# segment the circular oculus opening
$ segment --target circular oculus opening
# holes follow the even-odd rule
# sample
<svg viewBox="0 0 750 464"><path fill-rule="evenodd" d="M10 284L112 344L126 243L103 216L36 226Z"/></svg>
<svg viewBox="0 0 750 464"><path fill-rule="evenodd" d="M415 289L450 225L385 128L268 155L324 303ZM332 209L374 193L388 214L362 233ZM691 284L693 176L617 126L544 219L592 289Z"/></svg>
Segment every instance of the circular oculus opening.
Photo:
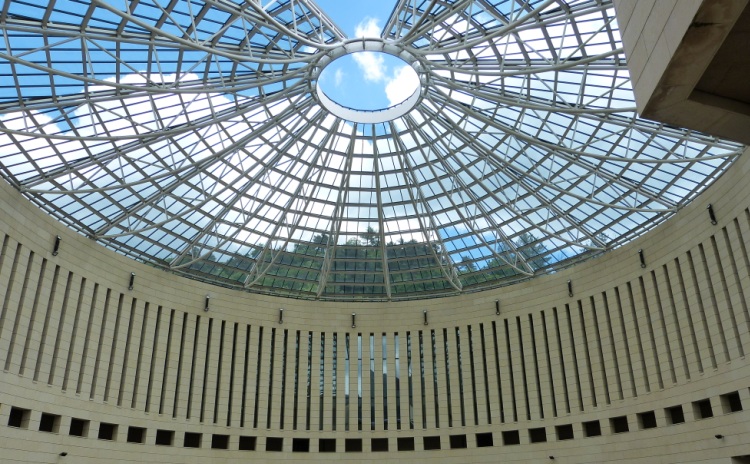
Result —
<svg viewBox="0 0 750 464"><path fill-rule="evenodd" d="M343 53L324 64L315 84L315 92L321 104L334 115L349 121L361 123L379 123L393 120L408 113L421 99L422 87L418 73L410 64L399 56L381 51L356 48L349 46Z"/></svg>

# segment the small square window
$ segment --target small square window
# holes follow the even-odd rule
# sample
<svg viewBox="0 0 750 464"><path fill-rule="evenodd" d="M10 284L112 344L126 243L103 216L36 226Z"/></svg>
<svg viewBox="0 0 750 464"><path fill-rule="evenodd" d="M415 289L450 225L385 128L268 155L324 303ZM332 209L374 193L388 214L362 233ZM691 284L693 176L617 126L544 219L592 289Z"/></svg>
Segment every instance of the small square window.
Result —
<svg viewBox="0 0 750 464"><path fill-rule="evenodd" d="M655 412L653 411L649 411L637 414L639 426L642 429L647 429L656 428L657 426Z"/></svg>
<svg viewBox="0 0 750 464"><path fill-rule="evenodd" d="M9 414L8 426L12 427L21 428L28 428L31 410L16 407L11 407Z"/></svg>
<svg viewBox="0 0 750 464"><path fill-rule="evenodd" d="M610 419L610 425L613 433L623 433L629 431L629 425L627 420L627 416L621 416L615 417Z"/></svg>
<svg viewBox="0 0 750 464"><path fill-rule="evenodd" d="M156 445L165 446L172 446L174 438L174 431L170 430L160 430L162 429L156 431L156 435L155 442Z"/></svg>
<svg viewBox="0 0 750 464"><path fill-rule="evenodd" d="M494 446L493 434L490 431L485 433L476 433L476 439L477 447L490 447Z"/></svg>
<svg viewBox="0 0 750 464"><path fill-rule="evenodd" d="M415 441L413 437L398 437L397 440L397 447L398 451L415 451Z"/></svg>
<svg viewBox="0 0 750 464"><path fill-rule="evenodd" d="M600 424L598 420L595 421L583 422L584 431L585 437L593 437L601 435L601 428Z"/></svg>
<svg viewBox="0 0 750 464"><path fill-rule="evenodd" d="M99 426L98 439L114 441L116 437L117 429L117 425L115 424L101 422Z"/></svg>
<svg viewBox="0 0 750 464"><path fill-rule="evenodd" d="M503 443L505 445L520 445L520 436L518 431L502 431Z"/></svg>
<svg viewBox="0 0 750 464"><path fill-rule="evenodd" d="M266 437L266 451L281 452L283 449L283 437Z"/></svg>
<svg viewBox="0 0 750 464"><path fill-rule="evenodd" d="M61 416L47 413L42 413L39 426L39 431L46 432L55 433L59 433L60 417Z"/></svg>
<svg viewBox="0 0 750 464"><path fill-rule="evenodd" d="M91 421L77 418L72 418L70 424L69 435L79 437L86 437L88 434L90 422Z"/></svg>
<svg viewBox="0 0 750 464"><path fill-rule="evenodd" d="M572 424L566 424L564 425L560 425L555 427L558 442L559 441L570 440L574 438L574 433Z"/></svg>
<svg viewBox="0 0 750 464"><path fill-rule="evenodd" d="M531 443L542 443L547 441L546 432L546 428L534 428L529 430L529 437Z"/></svg>
<svg viewBox="0 0 750 464"><path fill-rule="evenodd" d="M437 450L441 449L440 436L427 436L423 438L423 444L424 450Z"/></svg>
<svg viewBox="0 0 750 464"><path fill-rule="evenodd" d="M256 446L257 438L253 436L239 436L239 450L250 451L256 451Z"/></svg>
<svg viewBox="0 0 750 464"><path fill-rule="evenodd" d="M130 426L127 433L127 443L145 443L145 436L146 428Z"/></svg>
<svg viewBox="0 0 750 464"><path fill-rule="evenodd" d="M229 435L219 434L213 434L212 436L211 449L220 449L224 450L228 449L229 445Z"/></svg>
<svg viewBox="0 0 750 464"><path fill-rule="evenodd" d="M741 400L739 392L735 392L728 393L721 396L721 400L723 412L725 414L742 411L743 409Z"/></svg>
<svg viewBox="0 0 750 464"><path fill-rule="evenodd" d="M362 452L362 440L360 439L345 439L345 452Z"/></svg>
<svg viewBox="0 0 750 464"><path fill-rule="evenodd" d="M374 452L385 452L389 451L389 447L388 438L372 438L371 441L371 450Z"/></svg>
<svg viewBox="0 0 750 464"><path fill-rule="evenodd" d="M709 399L706 399L694 402L693 403L693 407L696 419L697 418L701 419L710 418L714 416L711 404Z"/></svg>
<svg viewBox="0 0 750 464"><path fill-rule="evenodd" d="M449 437L450 445L450 449L463 449L467 448L467 439L465 434L461 434L459 435L452 435Z"/></svg>
<svg viewBox="0 0 750 464"><path fill-rule="evenodd" d="M336 452L336 439L330 438L325 439L321 438L319 441L319 452L323 453L326 452Z"/></svg>
<svg viewBox="0 0 750 464"><path fill-rule="evenodd" d="M683 423L685 422L684 413L683 409L681 405L670 407L665 409L667 417L668 424L673 425Z"/></svg>
<svg viewBox="0 0 750 464"><path fill-rule="evenodd" d="M185 432L183 442L183 447L188 448L200 448L202 443L202 433L190 432Z"/></svg>

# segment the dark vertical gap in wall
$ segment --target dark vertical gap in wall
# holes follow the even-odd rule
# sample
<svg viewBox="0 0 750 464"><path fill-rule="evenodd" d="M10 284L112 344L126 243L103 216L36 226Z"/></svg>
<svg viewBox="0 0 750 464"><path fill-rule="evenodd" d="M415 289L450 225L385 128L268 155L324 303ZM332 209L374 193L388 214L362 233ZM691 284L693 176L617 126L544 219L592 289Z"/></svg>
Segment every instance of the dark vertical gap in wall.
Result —
<svg viewBox="0 0 750 464"><path fill-rule="evenodd" d="M109 307L110 305L112 289L107 288L105 295L105 299L102 311L102 322L100 327L94 364L94 369L91 376L92 382L89 395L89 399L93 399L95 395L98 382L102 351L104 345L105 339L104 335L107 328L108 315L110 311ZM30 333L26 339L30 339ZM31 331L31 326L29 328Z"/></svg>
<svg viewBox="0 0 750 464"><path fill-rule="evenodd" d="M615 344L614 331L612 325L612 319L610 311L608 298L606 292L601 293L604 305L604 310L610 345L610 350L614 364L615 374L618 392L618 399L624 399L622 380L619 364L619 360Z"/></svg>
<svg viewBox="0 0 750 464"><path fill-rule="evenodd" d="M579 319L581 331L583 338L583 343L585 354L585 358L591 394L591 399L593 407L598 407L598 399L594 380L593 369L587 331L584 317L582 300L577 301Z"/></svg>
<svg viewBox="0 0 750 464"><path fill-rule="evenodd" d="M734 305L728 288L725 268L720 255L715 234L711 238L712 251L716 262L719 274L719 278L730 318L730 320L739 356L744 358L744 350L741 341L739 329L736 318ZM721 229L724 237L727 240L727 231L725 227ZM729 353L727 350L727 355L729 358Z"/></svg>
<svg viewBox="0 0 750 464"><path fill-rule="evenodd" d="M500 410L500 415L501 423L505 423L504 404L502 390L502 380L500 368L498 342L496 321L492 321L492 326L494 349L494 355L495 365L497 376L497 390L499 402Z"/></svg>
<svg viewBox="0 0 750 464"><path fill-rule="evenodd" d="M453 418L452 409L453 404L452 399L452 394L450 382L450 369L449 346L449 341L447 333L447 329L443 328L444 354L446 390L447 399L446 403L448 414L448 426L451 427L453 426ZM438 412L436 407L436 409L436 415ZM435 394L436 398L439 395Z"/></svg>
<svg viewBox="0 0 750 464"><path fill-rule="evenodd" d="M31 285L30 280L34 266L34 259L35 255L33 251L30 251L27 261L26 269L23 281L22 287L17 306L17 310L14 319L13 326L11 333L8 347L5 351L6 355L4 366L4 371L9 371L11 364L19 328L20 321L22 320L25 307L26 296ZM6 300L11 291L6 288ZM2 321L0 321L0 336L2 333Z"/></svg>
<svg viewBox="0 0 750 464"><path fill-rule="evenodd" d="M576 348L576 339L573 332L573 321L569 304L565 303L565 314L568 327L570 346L573 357L573 363L575 376L579 410L584 411L581 380L580 370L577 351Z"/></svg>
<svg viewBox="0 0 750 464"><path fill-rule="evenodd" d="M266 413L266 428L271 429L271 424L273 405L273 392L275 389L273 385L274 375L274 367L276 348L276 328L271 327L270 349L269 356L269 370L267 386L268 386Z"/></svg>
<svg viewBox="0 0 750 464"><path fill-rule="evenodd" d="M684 280L683 272L681 263L679 259L675 257L674 262L675 264L679 290L684 304L685 313L688 320L688 327L690 331L694 353L699 372L703 373L704 369L701 352L698 343L696 331L696 326L694 322L692 314L693 312L688 298L687 291ZM698 294L697 302L700 314L704 314L701 300L699 287L696 284L695 289ZM691 274L694 274L694 270L691 266Z"/></svg>
<svg viewBox="0 0 750 464"><path fill-rule="evenodd" d="M162 378L159 399L159 403L158 414L163 414L164 412L165 398L167 389L167 385L169 377L169 368L172 355L171 350L172 346L173 334L175 319L175 310L171 308L170 313L167 334L167 341L165 347L165 354L163 366Z"/></svg>
<svg viewBox="0 0 750 464"><path fill-rule="evenodd" d="M209 316L206 337L205 352L203 369L201 373L202 380L201 384L200 401L199 421L203 423L205 419L205 413L207 398L207 386L211 364L212 346L214 318Z"/></svg>
<svg viewBox="0 0 750 464"><path fill-rule="evenodd" d="M22 354L18 373L20 376L24 376L32 334L35 326L39 301L41 300L41 296L46 283L46 277L47 260L45 257L42 261L37 282L37 286L33 302L31 308L31 312L27 329L26 334L24 338Z"/></svg>
<svg viewBox="0 0 750 464"><path fill-rule="evenodd" d="M388 430L388 422L389 418L388 411L388 400L387 377L388 373L387 368L387 338L386 333L382 333L381 343L382 355L381 360L382 382L382 388L383 418L384 430Z"/></svg>
<svg viewBox="0 0 750 464"><path fill-rule="evenodd" d="M518 411L515 387L515 381L512 356L512 349L510 339L510 334L509 323L507 319L504 319L504 326L506 345L506 352L509 371L509 380L511 391L511 396L513 415L513 421L518 422Z"/></svg>
<svg viewBox="0 0 750 464"><path fill-rule="evenodd" d="M283 331L281 365L281 385L279 407L279 429L283 430L285 426L284 416L285 414L286 387L287 377L287 364L288 342L288 330L284 329Z"/></svg>
<svg viewBox="0 0 750 464"><path fill-rule="evenodd" d="M667 294L675 326L677 333L677 337L684 371L687 379L689 380L691 376L687 359L683 335L675 302L671 277L667 266L665 263L662 267L664 273L667 290Z"/></svg>
<svg viewBox="0 0 750 464"><path fill-rule="evenodd" d="M464 388L463 375L463 355L460 342L460 328L455 326L456 348L456 363L459 386L459 398L461 421L461 426L466 426L465 413Z"/></svg>
<svg viewBox="0 0 750 464"><path fill-rule="evenodd" d="M66 318L72 284L73 276L73 272L68 272L68 276L66 282L60 312L60 316L57 322L57 329L53 346L53 350L49 374L48 377L47 384L50 385L54 383L60 347L63 336L63 330Z"/></svg>
<svg viewBox="0 0 750 464"><path fill-rule="evenodd" d="M53 308L58 291L59 281L59 277L61 270L60 266L56 265L54 271L53 277L45 309L45 313L41 336L39 343L39 349L37 355L33 378L34 382L38 381L44 356L46 350L48 339L47 335L50 328L50 323L53 312Z"/></svg>
<svg viewBox="0 0 750 464"><path fill-rule="evenodd" d="M8 246L10 240L10 236L6 234L4 234L2 247L0 249L0 270L1 270L4 264L4 262L7 256L7 252Z"/></svg>
<svg viewBox="0 0 750 464"><path fill-rule="evenodd" d="M85 377L88 358L88 354L93 324L93 320L95 315L99 288L99 284L95 282L90 303L86 329L84 336L83 345L80 361L80 367L76 383L76 394L80 394L82 389L82 382Z"/></svg>
<svg viewBox="0 0 750 464"><path fill-rule="evenodd" d="M542 399L542 388L540 375L539 362L538 349L535 330L535 326L532 314L529 312L528 317L529 329L531 338L532 350L532 357L534 365L534 376L536 388L536 395L539 414L539 418L544 419L545 415L544 411L544 407Z"/></svg>
<svg viewBox="0 0 750 464"><path fill-rule="evenodd" d="M491 404L491 399L489 387L489 380L487 359L486 342L484 324L480 322L479 326L480 330L480 346L482 356L483 370L485 402L487 422L488 424L492 424Z"/></svg>
<svg viewBox="0 0 750 464"><path fill-rule="evenodd" d="M437 343L435 330L430 330L431 338L432 371L433 383L433 393L435 421L435 427L440 428L440 409L438 380L437 359ZM450 399L446 402L450 405ZM450 407L449 408L449 414L450 412Z"/></svg>
<svg viewBox="0 0 750 464"><path fill-rule="evenodd" d="M213 423L218 425L219 413L221 404L220 401L220 393L223 382L222 383L222 378L224 363L224 351L226 328L226 320L222 320L221 323L219 337L219 347L218 358L216 362L217 370L214 384L215 388L213 414ZM231 382L230 387L231 389Z"/></svg>
<svg viewBox="0 0 750 464"><path fill-rule="evenodd" d="M739 243L741 257L744 265L744 271L743 275L750 277L750 257L745 242L746 238L743 236L739 222L737 218L735 218L734 222L736 233L739 239L737 242ZM745 328L746 332L750 332L750 313L744 297L742 299L746 326ZM750 211L745 210L745 215L748 222L750 222ZM738 283L738 289L743 287ZM742 279L738 272L738 279Z"/></svg>
<svg viewBox="0 0 750 464"><path fill-rule="evenodd" d="M253 422L253 429L258 427L259 404L261 380L263 341L263 327L259 327L258 334L256 372L254 405Z"/></svg>
<svg viewBox="0 0 750 464"><path fill-rule="evenodd" d="M109 358L107 366L107 373L105 383L105 387L103 399L105 402L109 401L112 380L113 370L115 366L114 359L116 355L119 338L119 333L120 323L124 301L124 294L119 293L117 308L115 316L114 326L112 334L111 344L109 348Z"/></svg>
<svg viewBox="0 0 750 464"><path fill-rule="evenodd" d="M375 402L375 354L374 333L369 333L369 361L370 406L370 429L375 430L376 407Z"/></svg>
<svg viewBox="0 0 750 464"><path fill-rule="evenodd" d="M119 380L117 403L118 406L122 406L123 395L125 386L127 382L127 373L129 360L131 339L133 330L134 320L136 314L137 304L137 299L133 298L131 301L130 310L128 320L128 324L126 332L126 337L124 351L124 356L122 364L121 374Z"/></svg>
<svg viewBox="0 0 750 464"><path fill-rule="evenodd" d="M226 425L228 427L232 425L232 421L235 404L234 403L234 399L236 383L237 353L237 345L238 339L239 323L235 322L232 326L232 337L230 361L229 366L230 372L230 376L228 398L227 408Z"/></svg>
<svg viewBox="0 0 750 464"><path fill-rule="evenodd" d="M422 428L425 429L427 428L427 417L426 410L427 412L426 401L426 390L425 367L424 353L423 334L423 330L418 331L419 350L420 368L421 390L422 421Z"/></svg>
<svg viewBox="0 0 750 464"><path fill-rule="evenodd" d="M478 407L477 400L476 370L474 352L474 337L472 325L467 325L468 345L469 350L470 366L471 390L471 396L472 400L474 424L475 426L479 425Z"/></svg>
<svg viewBox="0 0 750 464"><path fill-rule="evenodd" d="M516 328L518 339L518 345L520 353L522 381L524 396L524 404L526 415L526 420L531 420L530 401L528 384L526 360L526 351L524 347L524 340L521 327L521 319L517 315L516 320Z"/></svg>
<svg viewBox="0 0 750 464"><path fill-rule="evenodd" d="M5 294L3 300L3 304L0 310L0 334L1 336L7 315L10 301L16 282L15 276L17 272L20 260L22 245L18 242L13 260L11 264L11 268L8 280L4 285L0 284L0 288L5 287ZM28 272L31 266L27 265L26 277L28 277ZM0 262L0 271L2 271L2 262ZM6 255L3 252L3 257Z"/></svg>
<svg viewBox="0 0 750 464"><path fill-rule="evenodd" d="M145 303L143 317L140 330L137 336L139 341L136 359L136 371L132 390L131 403L130 407L134 410L136 406L141 376L141 367L144 344L146 339L145 335L147 329L148 315L150 307L148 302ZM151 357L153 360L153 352Z"/></svg>
<svg viewBox="0 0 750 464"><path fill-rule="evenodd" d="M724 360L729 363L730 359L728 345L724 326L718 306L715 293L715 286L712 275L708 267L707 259L705 249L702 243L698 245L700 256L700 261L702 265L702 269L708 289L710 302L713 308L714 312L715 321L717 325L722 344L722 348L724 353Z"/></svg>
<svg viewBox="0 0 750 464"><path fill-rule="evenodd" d="M178 362L174 388L174 396L172 408L172 417L176 418L177 414L181 389L179 388L182 384L182 376L185 352L184 351L186 338L187 334L188 316L187 312L183 312L181 332L179 341Z"/></svg>
<svg viewBox="0 0 750 464"><path fill-rule="evenodd" d="M415 428L414 411L413 378L414 372L413 366L412 347L412 341L411 332L406 332L407 361L408 393L408 404L409 426L410 430Z"/></svg>
<svg viewBox="0 0 750 464"><path fill-rule="evenodd" d="M319 371L318 394L319 404L318 413L319 419L318 430L323 431L324 414L325 392L325 332L321 332L320 337Z"/></svg>
<svg viewBox="0 0 750 464"><path fill-rule="evenodd" d="M189 419L192 417L192 411L193 395L198 349L198 345L200 330L201 316L196 315L196 319L195 328L193 336L193 342L191 359L190 364L190 374L188 386L187 399L186 418Z"/></svg>
<svg viewBox="0 0 750 464"><path fill-rule="evenodd" d="M240 427L244 429L246 420L247 411L248 378L250 363L250 352L251 326L246 324L245 331L245 341L243 357L243 368L242 373L243 377L242 384L242 390L240 412Z"/></svg>
<svg viewBox="0 0 750 464"><path fill-rule="evenodd" d="M666 325L666 320L662 301L655 271L651 270L652 283L660 319L662 331L662 339L666 345L666 349L672 382L673 384L677 384L676 371L675 366Z"/></svg>
<svg viewBox="0 0 750 464"><path fill-rule="evenodd" d="M298 426L298 409L299 387L299 381L300 373L299 375L300 355L300 331L297 329L295 337L295 349L294 384L293 388L294 392L293 401L293 430L297 430ZM348 402L347 404L347 420L348 418ZM348 335L347 337L347 351L348 349Z"/></svg>
<svg viewBox="0 0 750 464"><path fill-rule="evenodd" d="M331 399L331 422L333 431L337 431L337 408L339 388L338 356L338 345L339 341L336 331L332 335L332 360Z"/></svg>
<svg viewBox="0 0 750 464"><path fill-rule="evenodd" d="M558 311L556 307L553 307L553 312L556 334L558 343L559 363L561 370L563 385L564 396L566 405L566 413L570 414L571 410L570 398L567 380L567 375L565 365L564 355L562 343Z"/></svg>
<svg viewBox="0 0 750 464"><path fill-rule="evenodd" d="M557 417L558 413L556 393L553 371L549 339L546 317L544 309L540 314L542 325L542 329L544 336L544 348L546 356L549 381L548 390L552 403L553 417Z"/></svg>
<svg viewBox="0 0 750 464"><path fill-rule="evenodd" d="M63 377L62 388L63 391L67 391L71 373L73 360L73 356L75 351L75 341L81 339L81 335L78 334L78 327L80 323L80 315L82 311L83 303L87 281L87 278L81 278L78 297L75 307L73 319L73 325L71 329Z"/></svg>
<svg viewBox="0 0 750 464"><path fill-rule="evenodd" d="M630 380L631 394L633 397L637 397L638 393L635 381L630 345L629 337L624 317L624 313L622 299L620 292L620 288L617 286L614 288L616 305L618 314L617 314L622 333L622 340L624 344L629 380Z"/></svg>
<svg viewBox="0 0 750 464"><path fill-rule="evenodd" d="M641 332L641 328L639 323L635 305L634 295L631 282L629 280L626 284L628 297L630 304L630 308L631 316L633 320L641 368L645 388L647 393L651 391L650 379L648 372L645 356Z"/></svg>
<svg viewBox="0 0 750 464"><path fill-rule="evenodd" d="M150 412L152 397L153 382L155 373L155 370L159 355L158 354L162 314L163 312L163 307L159 304L157 311L154 330L152 339L153 343L149 359L149 370L147 382L146 395L144 410L146 412Z"/></svg>
<svg viewBox="0 0 750 464"><path fill-rule="evenodd" d="M350 335L347 331L345 335L345 353L344 351L345 362L344 366L345 370L344 377L345 377L344 392L345 399L344 400L344 427L345 431L350 431L350 419L351 415L350 410L351 382L351 362L352 358L350 342ZM296 420L296 412L295 414L295 422ZM295 395L295 402L296 400L296 393ZM296 392L296 385L295 390Z"/></svg>
<svg viewBox="0 0 750 464"><path fill-rule="evenodd" d="M312 353L313 333L308 331L307 338L307 367L306 376L307 380L306 387L306 411L305 430L310 430L311 424L311 410L312 380L311 376L313 367L312 362ZM360 363L359 376L360 382L358 391L361 391L361 334L358 335L359 347L359 359ZM361 394L359 394L359 428L361 431L362 421L362 401Z"/></svg>
<svg viewBox="0 0 750 464"><path fill-rule="evenodd" d="M402 371L401 366L401 353L400 338L398 332L394 332L394 366L395 370L394 375L395 392L396 420L396 424L397 430L401 430L402 426L401 401L401 392L402 388L401 383L401 375Z"/></svg>
<svg viewBox="0 0 750 464"><path fill-rule="evenodd" d="M732 242L729 237L728 230L724 227L723 232L725 244L729 257L731 268L731 273L733 280L734 286L737 290L741 307L745 322L744 330L746 334L750 329L750 316L744 290L738 268L736 257L736 253L732 246ZM736 232L739 234L737 219L735 218L734 223ZM739 240L740 246L744 247L741 236L739 236ZM744 354L744 345L743 347L743 356Z"/></svg>
<svg viewBox="0 0 750 464"><path fill-rule="evenodd" d="M656 343L656 339L650 307L646 293L645 284L643 276L639 276L639 286L648 328L652 354L653 354L653 360L657 376L658 385L660 389L664 389L663 375Z"/></svg>

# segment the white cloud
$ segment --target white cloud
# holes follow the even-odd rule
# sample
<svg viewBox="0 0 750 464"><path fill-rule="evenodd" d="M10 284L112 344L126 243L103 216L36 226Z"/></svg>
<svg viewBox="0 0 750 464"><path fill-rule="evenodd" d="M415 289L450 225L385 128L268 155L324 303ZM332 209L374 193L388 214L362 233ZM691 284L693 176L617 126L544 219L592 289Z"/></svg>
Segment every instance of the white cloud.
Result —
<svg viewBox="0 0 750 464"><path fill-rule="evenodd" d="M355 36L362 38L376 37L380 37L380 28L378 25L378 19L376 18L366 17L356 26L355 31Z"/></svg>
<svg viewBox="0 0 750 464"><path fill-rule="evenodd" d="M407 66L403 66L394 70L392 78L389 78L385 88L386 95L389 101L389 105L393 106L404 101L413 94L420 84L418 76L414 70Z"/></svg>
<svg viewBox="0 0 750 464"><path fill-rule="evenodd" d="M334 79L335 86L338 87L340 86L343 80L344 74L343 70L341 68L337 68L335 72Z"/></svg>
<svg viewBox="0 0 750 464"><path fill-rule="evenodd" d="M386 77L387 69L382 55L369 52L359 52L352 55L353 58L363 73L365 80L375 82L380 82L384 81Z"/></svg>

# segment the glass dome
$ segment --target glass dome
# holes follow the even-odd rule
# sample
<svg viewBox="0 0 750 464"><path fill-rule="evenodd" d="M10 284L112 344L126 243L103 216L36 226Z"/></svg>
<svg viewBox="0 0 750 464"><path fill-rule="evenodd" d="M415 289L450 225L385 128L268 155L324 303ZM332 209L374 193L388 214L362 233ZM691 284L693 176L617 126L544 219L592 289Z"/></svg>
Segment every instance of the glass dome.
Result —
<svg viewBox="0 0 750 464"><path fill-rule="evenodd" d="M42 7L34 2L7 0L0 12L0 165L3 178L32 201L71 228L122 254L190 277L240 289L306 298L376 300L432 297L497 287L558 269L627 242L670 217L720 175L742 150L741 145L638 118L614 10L610 0L398 1L379 38L348 38L312 0L142 0L138 2L59 0ZM411 66L419 77L419 87L403 104L370 112L333 105L316 84L322 70L338 57L368 51L391 54Z"/></svg>

